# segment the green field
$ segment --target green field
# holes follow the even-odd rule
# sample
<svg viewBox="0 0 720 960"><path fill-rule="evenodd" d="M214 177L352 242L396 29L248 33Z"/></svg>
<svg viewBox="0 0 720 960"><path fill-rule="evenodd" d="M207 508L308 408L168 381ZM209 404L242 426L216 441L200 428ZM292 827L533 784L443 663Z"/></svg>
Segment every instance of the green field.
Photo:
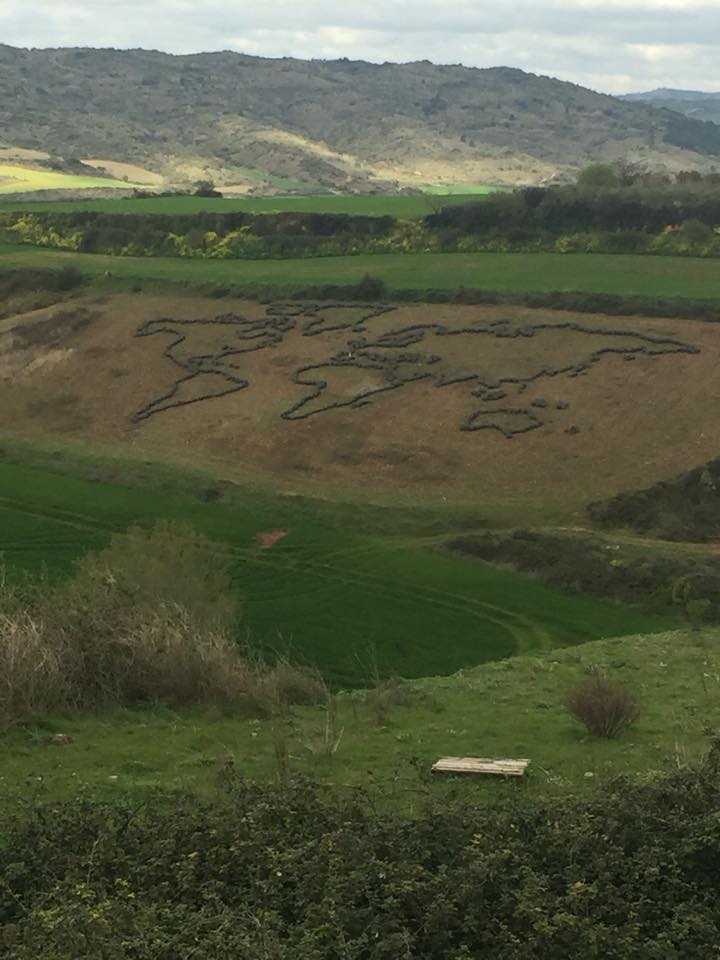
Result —
<svg viewBox="0 0 720 960"><path fill-rule="evenodd" d="M510 192L513 188L506 186L501 186L461 183L457 184L426 184L421 187L424 193L438 197L447 196L451 196L456 198L454 202L461 202L465 199L470 199L496 192Z"/></svg>
<svg viewBox="0 0 720 960"><path fill-rule="evenodd" d="M87 176L64 173L51 170L34 169L7 164L0 164L0 196L37 191L54 190L122 189L130 190L141 185L133 183L96 176Z"/></svg>
<svg viewBox="0 0 720 960"><path fill-rule="evenodd" d="M488 802L503 802L521 792L561 795L603 787L619 775L635 776L674 769L697 761L707 748L706 725L717 728L720 718L720 631L704 629L628 637L486 664L451 677L422 679L406 685L402 704L390 704L382 717L363 691L337 695L331 729L342 738L334 757L319 753L329 717L324 707L295 708L283 733L288 739L291 770L343 786L357 784L382 790L383 801L409 805L432 794L478 795ZM203 795L214 795L217 773L230 760L241 776L271 781L277 773L274 752L279 727L271 720L203 708L179 709L149 707L114 711L100 716L54 716L10 730L4 735L0 766L0 804L85 794L137 798L153 788L190 790ZM568 715L562 703L568 689L586 676L591 666L630 686L642 710L637 724L616 740L591 739ZM490 778L428 781L422 774L442 755L526 757L532 760L527 780L521 784ZM61 750L46 743L52 733L68 734L74 741Z"/></svg>
<svg viewBox="0 0 720 960"><path fill-rule="evenodd" d="M48 211L61 213L84 210L116 214L124 213L189 215L204 212L226 213L233 212L266 213L294 212L313 213L330 213L373 216L420 217L432 213L441 206L475 200L483 193L490 192L492 188L484 188L474 193L443 191L433 194L364 196L360 195L338 195L214 198L186 196L139 199L129 198L64 201L17 201L2 198L2 187L0 183L0 210L26 210L32 212Z"/></svg>
<svg viewBox="0 0 720 960"><path fill-rule="evenodd" d="M356 519L345 527L338 512L327 516L304 501L241 490L231 504L204 502L200 497L154 489L91 482L36 467L4 462L0 464L0 546L9 569L47 570L51 576L63 576L80 553L104 545L111 531L124 529L138 519L156 517L187 521L223 545L244 603L244 628L264 649L285 651L293 658L314 663L336 684L363 685L377 666L382 673L416 677L449 673L460 668L530 650L572 644L600 637L664 628L666 619L549 589L535 581L433 550L426 539L415 539L402 532L407 519L388 510L382 517L383 533L362 533L363 526L380 528L377 514L364 525L361 506L356 508ZM289 533L269 550L259 550L255 535L282 527Z"/></svg>
<svg viewBox="0 0 720 960"><path fill-rule="evenodd" d="M522 292L581 291L666 298L681 297L720 302L720 261L666 256L539 253L517 254L386 254L279 260L200 260L180 258L138 258L72 253L18 245L0 244L0 268L31 267L59 268L70 265L93 277L109 274L117 281L159 281L248 285L253 284L295 288L300 285L357 283L366 272L384 281L389 289L450 290L463 286L488 290Z"/></svg>

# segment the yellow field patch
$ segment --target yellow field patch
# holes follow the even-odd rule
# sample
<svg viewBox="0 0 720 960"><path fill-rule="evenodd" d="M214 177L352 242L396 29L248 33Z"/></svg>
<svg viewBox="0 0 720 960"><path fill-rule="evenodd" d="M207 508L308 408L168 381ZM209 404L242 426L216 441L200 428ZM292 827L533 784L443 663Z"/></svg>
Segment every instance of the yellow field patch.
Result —
<svg viewBox="0 0 720 960"><path fill-rule="evenodd" d="M0 163L0 195L50 190L67 190L129 188L141 187L139 183L98 177L69 174L50 170L40 170L17 165Z"/></svg>
<svg viewBox="0 0 720 960"><path fill-rule="evenodd" d="M88 166L105 170L113 177L119 181L126 179L136 184L159 186L165 181L162 175L134 164L94 158L95 159L82 159L82 163Z"/></svg>

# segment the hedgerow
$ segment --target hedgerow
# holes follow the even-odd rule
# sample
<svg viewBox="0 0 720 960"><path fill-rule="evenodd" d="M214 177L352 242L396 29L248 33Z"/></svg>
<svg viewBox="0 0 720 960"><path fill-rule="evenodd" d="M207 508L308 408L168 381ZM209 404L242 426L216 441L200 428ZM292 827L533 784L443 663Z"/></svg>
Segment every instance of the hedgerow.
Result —
<svg viewBox="0 0 720 960"><path fill-rule="evenodd" d="M249 783L227 771L224 798L212 802L181 795L158 795L138 805L137 801L93 802L88 799L19 811L4 823L0 851L0 953L9 960L77 960L81 957L145 960L221 960L241 957L245 960L458 960L481 957L485 960L673 960L717 957L720 928L719 752L716 744L703 767L643 783L617 781L589 798L529 800L518 785L492 785L503 795L500 804L436 798L428 785L422 809L409 816L365 793L342 794L301 781L275 787Z"/></svg>
<svg viewBox="0 0 720 960"><path fill-rule="evenodd" d="M639 605L650 609L685 613L685 604L678 602L677 583L687 584L688 600L708 602L703 619L716 622L720 617L720 563L714 557L683 553L677 553L611 543L597 536L553 534L529 530L518 530L511 533L470 534L454 537L445 543L445 548L486 562L510 565L520 571L533 574L547 584L598 598Z"/></svg>
<svg viewBox="0 0 720 960"><path fill-rule="evenodd" d="M273 259L379 253L478 252L642 253L702 257L720 257L720 188L710 179L699 187L678 183L653 187L631 185L599 190L576 186L520 189L511 193L493 193L472 202L447 205L422 219L325 213L299 213L199 212L192 215L120 213L80 210L72 212L19 211L0 214L0 228L12 239L46 247L125 256L170 256L216 259Z"/></svg>

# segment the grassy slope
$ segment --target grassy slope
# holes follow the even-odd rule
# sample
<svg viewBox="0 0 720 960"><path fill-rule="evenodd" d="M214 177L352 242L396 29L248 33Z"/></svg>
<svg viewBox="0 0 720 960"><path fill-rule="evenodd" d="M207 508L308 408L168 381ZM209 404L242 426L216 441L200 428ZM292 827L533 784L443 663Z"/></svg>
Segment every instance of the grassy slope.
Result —
<svg viewBox="0 0 720 960"><path fill-rule="evenodd" d="M529 579L430 550L425 541L417 541L397 532L405 523L389 509L382 519L383 532L362 532L362 508L357 506L355 522L344 524L338 511L327 517L305 501L240 491L235 503L205 503L200 498L148 486L132 487L86 481L36 467L0 463L0 524L5 561L10 568L47 569L51 575L62 575L81 552L103 545L111 531L124 529L136 520L155 516L187 521L225 545L245 604L245 629L264 647L287 649L293 657L313 661L337 684L364 684L376 664L382 672L417 677L451 672L466 666L528 650L546 648L601 637L664 628L665 619L552 590ZM258 532L286 528L290 534L268 551L259 551L255 539ZM381 522L371 513L368 527Z"/></svg>
<svg viewBox="0 0 720 960"><path fill-rule="evenodd" d="M482 793L489 799L501 798L510 790L565 793L571 789L589 789L619 774L643 774L696 760L706 747L703 726L720 724L720 631L679 631L660 635L628 637L480 666L453 677L424 679L409 686L414 695L408 705L392 707L382 724L361 693L339 695L335 731L343 734L335 757L316 757L328 717L323 707L295 708L287 725L204 709L174 711L163 708L121 711L97 717L54 717L6 733L0 758L0 799L43 797L51 799L78 792L139 795L155 786L210 793L220 768L230 760L245 777L268 778L275 776L274 746L281 728L288 740L292 769L339 784L376 784L402 803L427 789ZM615 741L592 740L568 716L561 705L566 692L592 664L631 686L642 705L637 725ZM475 780L425 782L417 776L442 754L532 758L528 783ZM71 735L74 743L62 748L48 745L47 737L56 731Z"/></svg>
<svg viewBox="0 0 720 960"><path fill-rule="evenodd" d="M0 163L0 196L44 190L115 189L113 188L131 189L142 185L109 178L71 174L47 170L41 170Z"/></svg>
<svg viewBox="0 0 720 960"><path fill-rule="evenodd" d="M651 296L662 298L682 297L720 301L720 262L692 258L586 254L406 254L275 260L197 260L177 258L133 258L63 252L3 243L0 247L0 269L18 267L59 267L70 265L93 277L108 274L127 283L148 280L249 284L254 283L296 287L300 284L355 283L367 272L383 280L389 288L452 289L462 286L502 291L582 291Z"/></svg>
<svg viewBox="0 0 720 960"><path fill-rule="evenodd" d="M379 196L345 195L216 198L205 198L188 196L145 199L130 198L95 200L22 202L2 199L2 188L0 184L0 209L56 212L60 213L84 210L115 214L127 213L146 214L193 214L206 211L220 213L243 211L255 213L300 212L345 213L356 215L375 216L390 215L400 217L424 216L449 203L455 204L478 198L476 194L448 193L444 195L393 195Z"/></svg>

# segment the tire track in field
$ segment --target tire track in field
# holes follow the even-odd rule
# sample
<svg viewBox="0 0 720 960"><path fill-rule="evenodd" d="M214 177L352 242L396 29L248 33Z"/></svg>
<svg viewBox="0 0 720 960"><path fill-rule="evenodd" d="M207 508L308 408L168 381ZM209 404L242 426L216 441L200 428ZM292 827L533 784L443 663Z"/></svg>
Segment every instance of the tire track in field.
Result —
<svg viewBox="0 0 720 960"><path fill-rule="evenodd" d="M534 649L550 649L556 645L552 636L535 621L526 615L487 601L473 598L432 587L415 585L382 576L332 568L327 562L309 561L305 558L301 564L303 572L313 574L323 581L315 590L304 590L296 594L278 593L275 597L303 596L322 591L329 583L339 583L365 589L368 593L390 599L413 603L419 602L460 614L466 614L479 621L493 623L512 636L518 653ZM255 563L269 566L276 570L288 570L287 566L268 557ZM257 598L256 602L266 602L275 598L271 593Z"/></svg>
<svg viewBox="0 0 720 960"><path fill-rule="evenodd" d="M110 533L117 532L121 527L117 525L111 526L97 519L86 514L81 514L56 508L44 509L34 509L23 503L0 495L0 508L12 512L19 513L42 520L47 520L73 527L79 530L94 530Z"/></svg>
<svg viewBox="0 0 720 960"><path fill-rule="evenodd" d="M481 623L492 623L513 638L516 654L532 649L549 649L556 645L553 638L540 624L526 615L491 602L433 587L416 585L392 578L334 566L333 561L357 558L362 554L371 554L376 548L374 544L359 545L329 552L320 560L305 551L305 545L297 545L298 554L289 558L269 551L260 558L255 546L242 546L224 543L221 553L259 569L269 568L274 572L290 573L294 567L317 578L317 586L312 589L304 588L296 592L285 588L276 593L264 593L245 599L250 603L265 603L277 598L287 599L306 597L323 591L333 584L355 587L388 600L410 603L421 603L457 614L464 614ZM93 516L56 508L33 509L29 505L0 495L0 508L42 520L49 520L77 530L109 534L122 529L122 525L104 522Z"/></svg>
<svg viewBox="0 0 720 960"><path fill-rule="evenodd" d="M361 555L372 554L377 548L374 543L342 548L323 554L323 560L318 560L304 550L305 545L295 544L292 557L270 550L259 556L256 549L225 544L226 554L240 559L256 568L268 568L278 572L287 572L296 567L300 572L315 575L318 585L293 592L284 589L247 598L248 603L263 603L282 598L305 597L322 592L334 583L363 588L369 593L389 599L413 603L420 602L456 613L464 613L481 622L491 622L513 637L516 653L552 649L557 645L553 636L536 621L527 615L491 602L424 585L420 586L383 576L335 567L331 561L339 558L351 560ZM292 545L285 543L281 549L287 551Z"/></svg>
<svg viewBox="0 0 720 960"><path fill-rule="evenodd" d="M533 634L544 648L554 646L553 638L539 623L527 615L488 601L425 585L415 585L399 580L390 580L386 577L365 572L345 570L347 575L342 582L370 585L375 589L391 583L397 588L409 594L411 600L420 595L432 602L434 598L455 609L475 613L477 608L481 609L487 617L488 611L517 622L518 626ZM329 561L338 558L356 559L360 554L372 554L378 547L374 544L366 544L362 547L344 548L325 555L326 559L321 563L303 561L304 569L332 569ZM396 548L402 552L404 548Z"/></svg>

